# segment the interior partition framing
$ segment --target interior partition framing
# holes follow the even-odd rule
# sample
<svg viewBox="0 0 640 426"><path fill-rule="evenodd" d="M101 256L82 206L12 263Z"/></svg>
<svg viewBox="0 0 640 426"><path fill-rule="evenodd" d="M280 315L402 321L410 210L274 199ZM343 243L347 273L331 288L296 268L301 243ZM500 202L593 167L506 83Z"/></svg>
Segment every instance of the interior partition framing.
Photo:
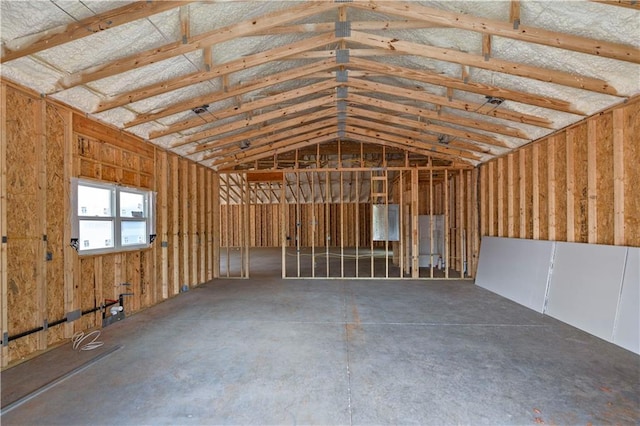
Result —
<svg viewBox="0 0 640 426"><path fill-rule="evenodd" d="M473 173L474 169L437 166L394 167L379 167L295 168L283 170L251 170L220 173L220 261L221 276L248 278L250 269L249 252L251 248L281 248L281 274L283 278L328 279L456 279L473 277L474 267L478 247L471 244L477 215Z"/></svg>

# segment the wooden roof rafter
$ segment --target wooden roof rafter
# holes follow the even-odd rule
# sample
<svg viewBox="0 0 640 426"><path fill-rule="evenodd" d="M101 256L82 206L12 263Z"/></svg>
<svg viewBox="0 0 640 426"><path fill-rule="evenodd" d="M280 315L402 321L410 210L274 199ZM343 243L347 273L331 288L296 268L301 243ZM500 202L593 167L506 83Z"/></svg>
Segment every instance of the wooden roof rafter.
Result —
<svg viewBox="0 0 640 426"><path fill-rule="evenodd" d="M318 111L305 114L303 116L279 121L276 123L259 127L253 127L249 128L244 132L212 141L198 144L191 150L190 154L195 154L201 152L205 152L223 148L233 144L238 143L244 140L282 132L286 129L294 127L297 128L327 117L335 117L338 110L334 107L323 109Z"/></svg>
<svg viewBox="0 0 640 426"><path fill-rule="evenodd" d="M4 46L3 53L0 59L0 63L7 62L67 43L138 20L194 2L195 0L165 1L149 0L147 1L139 1L64 25L14 40L8 46ZM20 43L24 40L24 45Z"/></svg>
<svg viewBox="0 0 640 426"><path fill-rule="evenodd" d="M314 37L271 49L266 51L251 55L214 66L208 71L200 71L177 77L120 94L106 101L100 103L94 112L103 112L121 106L166 93L235 72L281 59L300 52L324 46L336 41L333 32Z"/></svg>
<svg viewBox="0 0 640 426"><path fill-rule="evenodd" d="M267 14L261 17L239 22L234 24L192 37L185 43L181 40L131 55L127 57L114 60L76 72L65 77L58 82L59 89L67 89L118 74L147 65L155 63L243 36L253 35L256 31L260 31L330 10L337 7L333 2L309 2L301 5Z"/></svg>
<svg viewBox="0 0 640 426"><path fill-rule="evenodd" d="M314 110L319 107L335 104L336 97L335 93L327 96L315 99L302 104L294 105L277 110L228 123L214 128L205 130L183 138L177 139L171 146L171 148L191 144L204 139L241 129L275 119L284 117L307 110Z"/></svg>
<svg viewBox="0 0 640 426"><path fill-rule="evenodd" d="M418 19L444 26L483 33L541 45L563 49L607 58L636 63L640 63L640 49L603 40L596 40L588 38L519 24L516 29L512 23L484 18L479 18L473 15L450 12L431 8L414 3L407 3L398 1L388 2L377 2L365 0L354 0L349 6L403 17L409 19Z"/></svg>
<svg viewBox="0 0 640 426"><path fill-rule="evenodd" d="M149 138L153 139L213 122L270 106L277 105L298 98L315 94L321 94L337 87L342 84L333 80L326 80L315 83L275 95L267 97L222 110L211 111L173 124L162 130L151 132Z"/></svg>
<svg viewBox="0 0 640 426"><path fill-rule="evenodd" d="M193 109L211 102L218 101L241 95L273 85L301 78L313 73L330 70L337 67L335 60L329 59L308 64L294 69L260 77L254 80L213 93L201 96L167 106L161 110L152 113L140 114L133 120L124 124L125 129L141 124Z"/></svg>

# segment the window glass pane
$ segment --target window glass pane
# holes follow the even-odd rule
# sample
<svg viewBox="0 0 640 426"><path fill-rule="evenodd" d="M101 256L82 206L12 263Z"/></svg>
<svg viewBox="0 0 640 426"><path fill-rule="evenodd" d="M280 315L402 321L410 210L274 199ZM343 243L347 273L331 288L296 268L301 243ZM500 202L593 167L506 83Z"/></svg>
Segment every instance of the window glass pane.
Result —
<svg viewBox="0 0 640 426"><path fill-rule="evenodd" d="M140 218L145 217L144 210L144 195L139 193L126 192L121 190L120 193L120 216L130 218Z"/></svg>
<svg viewBox="0 0 640 426"><path fill-rule="evenodd" d="M112 199L111 196L112 192L108 189L89 186L78 185L78 216L104 217L108 217L112 216L111 203Z"/></svg>
<svg viewBox="0 0 640 426"><path fill-rule="evenodd" d="M146 244L147 240L147 232L146 221L121 221L121 245L125 246L142 244Z"/></svg>
<svg viewBox="0 0 640 426"><path fill-rule="evenodd" d="M79 250L89 250L110 248L114 247L113 230L114 225L112 220L79 220Z"/></svg>

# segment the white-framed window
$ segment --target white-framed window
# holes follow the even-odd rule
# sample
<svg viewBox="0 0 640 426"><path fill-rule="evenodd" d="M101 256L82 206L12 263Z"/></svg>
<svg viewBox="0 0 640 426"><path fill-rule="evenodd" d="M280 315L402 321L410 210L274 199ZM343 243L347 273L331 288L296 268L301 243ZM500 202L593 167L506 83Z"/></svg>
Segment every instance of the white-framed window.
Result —
<svg viewBox="0 0 640 426"><path fill-rule="evenodd" d="M80 254L96 254L128 250L148 248L155 238L155 194L151 191L123 186L115 184L84 179L73 179L72 188L72 208L73 214L72 221L73 235L71 243Z"/></svg>

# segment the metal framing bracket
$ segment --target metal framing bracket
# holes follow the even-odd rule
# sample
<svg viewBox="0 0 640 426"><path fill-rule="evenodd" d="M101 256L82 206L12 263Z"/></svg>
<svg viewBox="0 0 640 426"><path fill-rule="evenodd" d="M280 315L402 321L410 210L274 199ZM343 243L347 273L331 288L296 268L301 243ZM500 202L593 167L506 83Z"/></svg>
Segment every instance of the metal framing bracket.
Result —
<svg viewBox="0 0 640 426"><path fill-rule="evenodd" d="M349 49L339 49L337 50L336 51L336 63L340 64L345 63L349 63Z"/></svg>
<svg viewBox="0 0 640 426"><path fill-rule="evenodd" d="M68 313L67 314L66 316L67 322L72 322L81 318L82 315L82 311L79 309Z"/></svg>

